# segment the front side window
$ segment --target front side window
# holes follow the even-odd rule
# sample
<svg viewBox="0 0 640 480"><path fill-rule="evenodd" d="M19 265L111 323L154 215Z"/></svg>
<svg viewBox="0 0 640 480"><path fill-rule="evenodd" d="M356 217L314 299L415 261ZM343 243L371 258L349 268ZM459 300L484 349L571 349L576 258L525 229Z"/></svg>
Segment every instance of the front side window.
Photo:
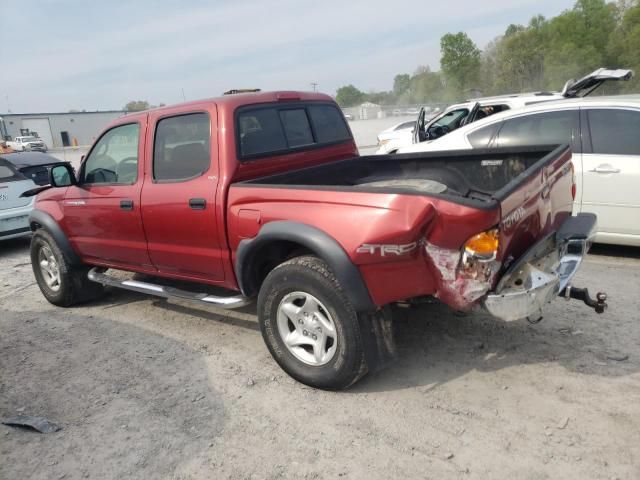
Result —
<svg viewBox="0 0 640 480"><path fill-rule="evenodd" d="M538 145L570 144L576 152L581 151L578 132L579 118L577 109L551 112L536 113L506 120L498 135L498 143L500 147Z"/></svg>
<svg viewBox="0 0 640 480"><path fill-rule="evenodd" d="M613 109L594 109L588 111L589 124L593 153L606 154L633 155L640 155L640 112L631 110Z"/></svg>
<svg viewBox="0 0 640 480"><path fill-rule="evenodd" d="M82 182L88 184L133 184L137 181L138 166L139 125L135 123L115 127L105 133L98 141L89 154L84 165Z"/></svg>
<svg viewBox="0 0 640 480"><path fill-rule="evenodd" d="M195 113L160 119L157 124L154 143L153 166L153 176L156 181L184 181L200 176L210 169L210 140L211 132L209 116L205 113Z"/></svg>

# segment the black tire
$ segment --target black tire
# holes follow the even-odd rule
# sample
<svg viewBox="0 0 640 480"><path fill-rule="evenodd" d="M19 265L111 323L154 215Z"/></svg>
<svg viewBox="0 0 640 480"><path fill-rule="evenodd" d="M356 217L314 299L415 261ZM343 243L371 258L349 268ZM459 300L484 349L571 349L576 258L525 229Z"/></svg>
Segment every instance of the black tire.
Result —
<svg viewBox="0 0 640 480"><path fill-rule="evenodd" d="M329 390L339 390L349 387L367 373L367 363L357 314L336 278L324 261L314 256L301 256L282 263L268 274L258 295L258 318L263 337L271 354L282 369L294 379L311 387ZM329 362L323 365L315 366L306 364L291 353L278 330L277 320L278 310L281 302L286 295L294 291L307 293L319 300L332 318L336 333L336 348L335 353Z"/></svg>
<svg viewBox="0 0 640 480"><path fill-rule="evenodd" d="M30 251L32 267L38 285L42 293L49 302L58 306L67 307L99 297L105 291L103 286L88 279L87 274L91 267L85 266L72 266L49 233L40 229L35 232L32 237ZM58 290L52 289L47 283L40 265L40 253L43 248L48 248L56 259L59 275Z"/></svg>

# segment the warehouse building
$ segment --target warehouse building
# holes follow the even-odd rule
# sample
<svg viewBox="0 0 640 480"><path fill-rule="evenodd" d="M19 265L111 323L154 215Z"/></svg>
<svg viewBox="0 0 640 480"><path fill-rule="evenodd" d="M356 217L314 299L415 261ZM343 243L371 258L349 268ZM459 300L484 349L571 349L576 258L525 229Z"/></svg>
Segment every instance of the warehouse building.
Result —
<svg viewBox="0 0 640 480"><path fill-rule="evenodd" d="M12 138L23 135L36 135L46 143L48 148L56 148L80 145L90 145L109 122L125 114L125 111L98 111L92 112L46 113L18 114L0 114L4 128L2 134Z"/></svg>

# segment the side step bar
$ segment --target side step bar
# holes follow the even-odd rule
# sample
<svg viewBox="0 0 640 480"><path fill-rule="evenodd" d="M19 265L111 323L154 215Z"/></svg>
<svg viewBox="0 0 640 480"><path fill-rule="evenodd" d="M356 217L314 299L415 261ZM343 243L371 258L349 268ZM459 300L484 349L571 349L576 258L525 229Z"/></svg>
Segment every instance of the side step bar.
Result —
<svg viewBox="0 0 640 480"><path fill-rule="evenodd" d="M166 298L172 298L193 301L216 306L221 308L230 309L238 308L246 305L250 303L250 299L241 295L225 297L217 296L204 293L197 293L170 287L144 282L133 280L122 280L105 274L105 269L101 267L94 267L88 273L88 279L106 286L110 286Z"/></svg>

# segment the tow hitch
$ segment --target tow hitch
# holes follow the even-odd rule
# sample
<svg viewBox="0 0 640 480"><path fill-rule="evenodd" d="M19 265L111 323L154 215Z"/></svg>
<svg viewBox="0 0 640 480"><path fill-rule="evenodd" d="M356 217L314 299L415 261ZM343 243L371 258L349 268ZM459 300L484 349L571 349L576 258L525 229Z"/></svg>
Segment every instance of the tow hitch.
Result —
<svg viewBox="0 0 640 480"><path fill-rule="evenodd" d="M604 312L608 305L606 304L607 294L603 292L597 292L595 300L591 298L587 288L579 288L568 285L559 295L563 297L567 300L571 299L575 299L583 301L588 306L594 309L596 313L600 314Z"/></svg>

